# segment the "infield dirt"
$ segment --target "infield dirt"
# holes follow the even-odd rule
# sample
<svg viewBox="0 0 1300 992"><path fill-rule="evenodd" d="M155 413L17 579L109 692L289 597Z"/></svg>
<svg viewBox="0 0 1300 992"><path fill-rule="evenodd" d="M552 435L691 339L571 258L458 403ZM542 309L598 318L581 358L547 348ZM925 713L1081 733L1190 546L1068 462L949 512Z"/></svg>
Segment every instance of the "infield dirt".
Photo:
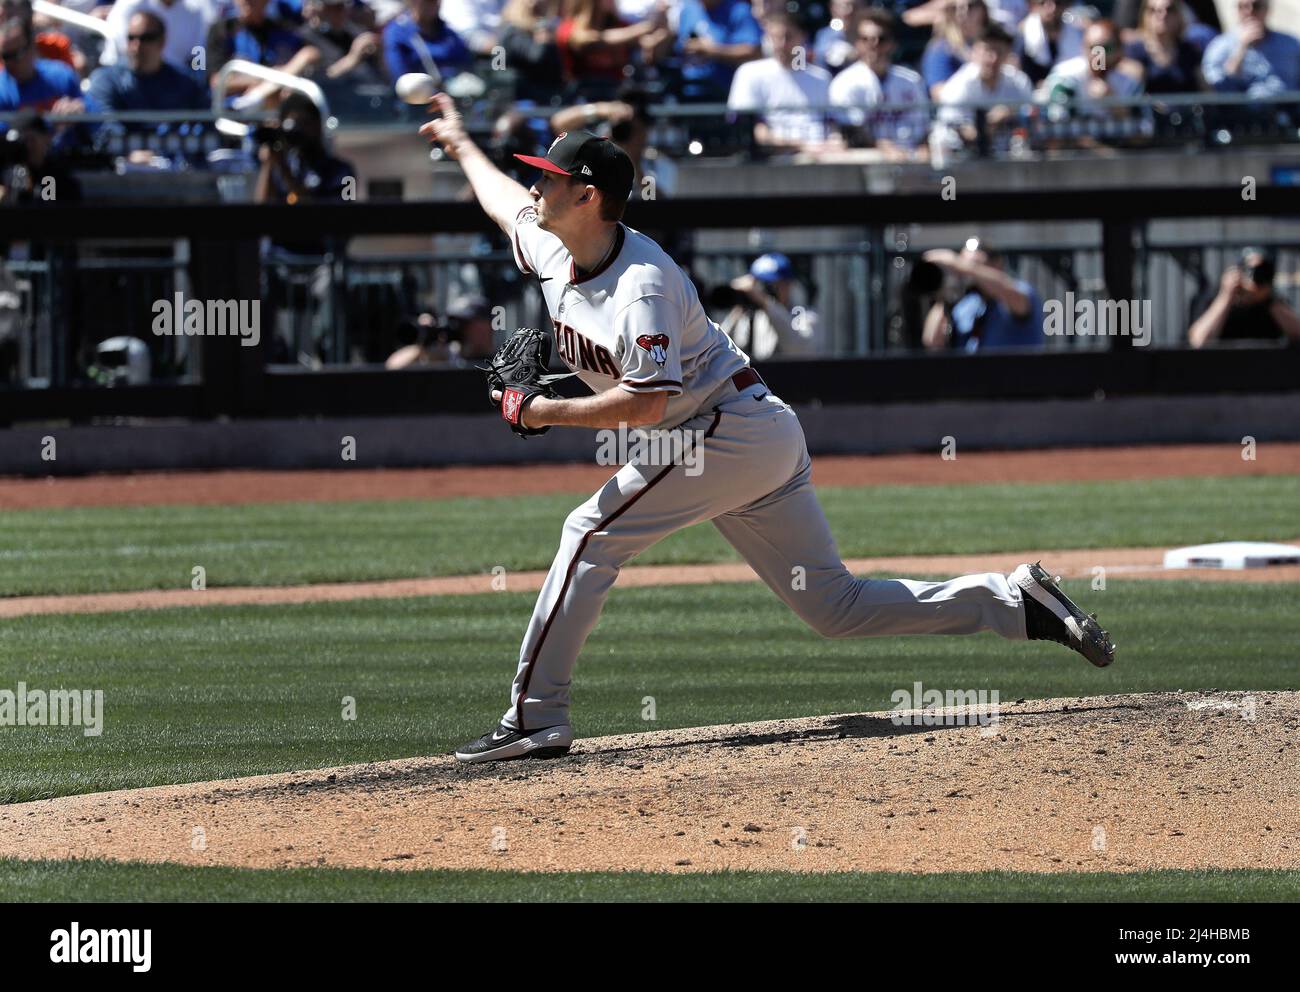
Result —
<svg viewBox="0 0 1300 992"><path fill-rule="evenodd" d="M998 722L982 727L970 709L947 709L948 725L899 725L886 713L844 715L579 740L566 759L467 767L441 756L231 780L87 795L0 807L0 858L99 858L255 867L338 866L396 868L713 871L726 869L935 871L1002 869L1037 871L1300 867L1300 764L1297 760L1300 692L1219 693L1211 691L1001 702Z"/></svg>

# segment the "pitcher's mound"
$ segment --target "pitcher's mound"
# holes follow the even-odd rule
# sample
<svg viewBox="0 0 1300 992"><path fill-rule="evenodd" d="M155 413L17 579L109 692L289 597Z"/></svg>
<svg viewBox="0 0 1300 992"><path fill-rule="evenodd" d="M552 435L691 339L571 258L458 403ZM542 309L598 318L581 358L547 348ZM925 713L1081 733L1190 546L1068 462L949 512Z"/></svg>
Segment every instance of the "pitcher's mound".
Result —
<svg viewBox="0 0 1300 992"><path fill-rule="evenodd" d="M567 759L466 767L442 756L217 782L70 797L0 808L0 856L39 858L87 857L263 867L331 865L376 867L708 871L725 869L938 871L999 869L1124 871L1153 868L1300 868L1300 763L1297 759L1300 693L1226 693L1204 692L1002 702L999 723L981 727L971 710L945 710L947 725L897 725L888 713L821 717L581 740Z"/></svg>

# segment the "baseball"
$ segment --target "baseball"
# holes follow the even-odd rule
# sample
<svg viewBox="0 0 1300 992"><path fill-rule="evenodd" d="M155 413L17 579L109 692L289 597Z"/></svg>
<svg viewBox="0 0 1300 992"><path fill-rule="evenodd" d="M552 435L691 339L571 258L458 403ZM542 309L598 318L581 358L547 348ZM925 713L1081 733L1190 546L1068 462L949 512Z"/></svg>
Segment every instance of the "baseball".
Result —
<svg viewBox="0 0 1300 992"><path fill-rule="evenodd" d="M405 74L398 78L395 84L395 92L399 99L406 103L414 105L423 105L428 103L433 97L437 91L436 85L432 77L425 73L414 72Z"/></svg>

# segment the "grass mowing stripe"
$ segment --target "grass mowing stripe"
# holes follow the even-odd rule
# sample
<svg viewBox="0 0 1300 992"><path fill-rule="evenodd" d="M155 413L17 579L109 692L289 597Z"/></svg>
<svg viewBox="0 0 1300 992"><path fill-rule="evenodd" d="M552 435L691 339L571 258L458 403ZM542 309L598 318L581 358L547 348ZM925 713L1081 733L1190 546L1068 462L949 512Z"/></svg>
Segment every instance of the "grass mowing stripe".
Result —
<svg viewBox="0 0 1300 992"><path fill-rule="evenodd" d="M104 689L104 734L91 738L70 727L0 727L0 802L442 753L483 730L504 711L518 646L534 597L509 592L483 596L29 617L8 621L0 645L0 687ZM1008 642L993 636L825 640L809 632L766 588L751 584L616 590L579 663L574 684L575 729L584 736L890 708L890 694L920 678L927 686L997 690L1005 700L1180 689L1291 689L1300 683L1300 656L1295 651L1293 586L1111 580L1103 593L1067 579L1064 589L1089 610L1098 610L1120 646L1116 665L1100 671L1056 644ZM657 723L641 719L646 695L655 696ZM356 699L357 720L342 718L346 696ZM746 637L719 640L720 624Z"/></svg>
<svg viewBox="0 0 1300 992"><path fill-rule="evenodd" d="M500 871L393 871L327 868L267 870L97 861L0 861L0 889L6 900L20 902L163 902L284 901L377 902L474 901L530 903L628 901L671 902L1053 902L1064 901L1124 902L1285 902L1293 900L1300 882L1300 872L1251 870L1149 871L1128 874L995 872L930 874L733 872L704 874L608 873L527 873Z"/></svg>
<svg viewBox="0 0 1300 992"><path fill-rule="evenodd" d="M496 565L511 570L546 568L551 562L565 516L583 498L569 494L491 499L200 506L82 508L0 513L0 595L58 594L189 587L194 566L203 566L209 586L298 584L490 572ZM1029 549L1179 545L1230 539L1284 539L1296 536L1295 506L1300 505L1300 475L1118 482L833 488L819 491L842 554L846 556L969 553ZM665 564L739 560L711 526L681 531L639 557L638 562Z"/></svg>

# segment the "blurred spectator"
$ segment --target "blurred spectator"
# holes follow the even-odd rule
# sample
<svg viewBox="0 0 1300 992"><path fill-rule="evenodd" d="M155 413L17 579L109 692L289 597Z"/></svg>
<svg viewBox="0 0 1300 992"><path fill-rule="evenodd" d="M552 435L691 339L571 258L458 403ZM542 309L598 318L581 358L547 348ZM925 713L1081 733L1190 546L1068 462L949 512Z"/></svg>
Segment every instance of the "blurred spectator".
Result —
<svg viewBox="0 0 1300 992"><path fill-rule="evenodd" d="M14 116L8 133L0 137L0 205L29 204L36 202L78 202L81 198L81 187L72 172L52 148L52 139L48 123L37 111L27 109ZM0 244L6 251L0 251L0 259L7 251L7 246Z"/></svg>
<svg viewBox="0 0 1300 992"><path fill-rule="evenodd" d="M1185 27L1184 37L1202 53L1209 42L1221 32L1221 22L1214 0L1177 0ZM1121 32L1121 37L1126 43L1136 40L1141 31L1142 23L1142 0L1117 0L1111 18Z"/></svg>
<svg viewBox="0 0 1300 992"><path fill-rule="evenodd" d="M166 34L166 43L161 56L170 65L187 72L195 72L196 58L208 42L209 34L216 20L216 5L210 0L114 0L104 24L109 33L99 60L101 65L114 65L127 59L129 24L136 13L147 9L163 22Z"/></svg>
<svg viewBox="0 0 1300 992"><path fill-rule="evenodd" d="M999 25L989 25L973 46L972 61L964 66L943 86L939 99L940 107L931 136L932 157L938 162L942 160L945 152L980 143L991 135L1007 128L1021 118L1021 106L1032 101L1032 87L1025 74L1008 63L1012 45L1010 36ZM997 106L981 111L985 135L977 124L976 113L963 104L1000 101Z"/></svg>
<svg viewBox="0 0 1300 992"><path fill-rule="evenodd" d="M460 37L472 52L480 54L489 53L498 40L503 12L503 0L442 0L440 15L447 26Z"/></svg>
<svg viewBox="0 0 1300 992"><path fill-rule="evenodd" d="M763 30L746 0L683 0L676 29L676 52L681 60L679 98L688 102L725 102L738 66L761 57Z"/></svg>
<svg viewBox="0 0 1300 992"><path fill-rule="evenodd" d="M594 86L597 92L611 93L624 81L634 48L642 38L661 31L666 25L665 8L657 6L652 15L643 21L627 25L618 14L613 0L564 0L564 15L556 31L556 41L559 49L564 77L568 82L577 83L583 91Z"/></svg>
<svg viewBox="0 0 1300 992"><path fill-rule="evenodd" d="M560 0L508 0L503 12L500 27L500 43L505 53L505 64L521 76L519 92L524 93L537 102L545 102L562 87L562 72L558 48L555 38Z"/></svg>
<svg viewBox="0 0 1300 992"><path fill-rule="evenodd" d="M1237 0L1238 25L1235 29L1216 38L1207 46L1202 65L1202 71L1206 82L1215 89L1224 92L1243 92L1254 98L1268 97L1281 92L1300 89L1300 41L1291 35L1269 29L1266 24L1269 11L1269 0Z"/></svg>
<svg viewBox="0 0 1300 992"><path fill-rule="evenodd" d="M1194 304L1193 313L1199 314L1188 331L1188 342L1194 348L1200 348L1218 341L1241 340L1288 340L1294 344L1300 343L1300 319L1287 302L1273 292L1275 269L1273 259L1261 248L1249 248L1243 251L1238 264L1230 267L1223 273L1217 294L1201 298Z"/></svg>
<svg viewBox="0 0 1300 992"><path fill-rule="evenodd" d="M1028 14L1028 0L988 0L987 7L990 20L1003 26L1012 35ZM943 20L948 0L927 0L905 11L902 16L904 23L910 27L927 27L935 25ZM909 0L901 0L905 4Z"/></svg>
<svg viewBox="0 0 1300 992"><path fill-rule="evenodd" d="M1125 48L1126 57L1143 69L1145 91L1150 94L1191 92L1201 89L1200 63L1201 55L1196 45L1186 39L1183 8L1179 0L1142 0L1139 33Z"/></svg>
<svg viewBox="0 0 1300 992"><path fill-rule="evenodd" d="M207 43L208 70L215 74L228 60L241 59L298 76L306 75L319 60L320 51L306 44L293 26L268 16L268 0L236 0L236 16L215 23L210 31ZM228 79L227 93L231 95L265 91L265 87L257 80L235 74Z"/></svg>
<svg viewBox="0 0 1300 992"><path fill-rule="evenodd" d="M1096 101L1117 98L1132 98L1142 91L1142 81L1121 66L1123 55L1117 31L1108 20L1096 20L1084 32L1084 54L1058 64L1041 86L1041 93L1048 101L1061 107L1068 107L1072 112L1094 116L1130 116L1132 108L1095 106Z"/></svg>
<svg viewBox="0 0 1300 992"><path fill-rule="evenodd" d="M829 141L825 110L829 104L830 73L820 67L806 62L805 33L793 15L780 8L764 20L763 28L775 54L771 57L744 63L736 71L727 103L730 110L761 113L761 118L755 125L755 139L759 145L775 150L797 150L816 151Z"/></svg>
<svg viewBox="0 0 1300 992"><path fill-rule="evenodd" d="M923 258L958 280L956 301L949 306L941 301L935 302L926 318L922 342L929 349L949 348L970 352L1013 347L1042 347L1044 341L1042 300L1031 285L1008 274L1003 256L971 238L960 253L945 249L926 251Z"/></svg>
<svg viewBox="0 0 1300 992"><path fill-rule="evenodd" d="M391 80L412 72L426 73L436 78L448 79L471 65L472 55L464 42L440 17L440 0L408 0L408 10L388 23L383 32L385 62Z"/></svg>
<svg viewBox="0 0 1300 992"><path fill-rule="evenodd" d="M934 23L932 39L927 45L921 59L921 73L932 96L937 99L945 83L955 75L958 70L969 63L975 43L989 23L988 11L983 0L945 0L941 18Z"/></svg>
<svg viewBox="0 0 1300 992"><path fill-rule="evenodd" d="M327 79L345 78L357 83L373 83L382 81L385 77L382 62L382 43L379 33L364 28L349 15L353 0L308 0L304 7L308 25L300 31L305 42L321 52L320 64Z"/></svg>
<svg viewBox="0 0 1300 992"><path fill-rule="evenodd" d="M813 48L815 61L834 75L852 63L857 53L851 25L859 11L867 9L864 0L830 0L831 21L814 35Z"/></svg>
<svg viewBox="0 0 1300 992"><path fill-rule="evenodd" d="M191 75L164 61L166 26L161 17L145 8L133 15L129 21L125 64L102 65L91 74L89 91L95 102L105 109L113 112L159 110L205 110L209 102L207 91Z"/></svg>
<svg viewBox="0 0 1300 992"><path fill-rule="evenodd" d="M734 341L755 360L762 361L776 355L780 357L808 357L820 355L824 350L823 334L818 315L810 309L795 302L794 292L797 282L793 266L788 257L780 253L770 253L756 258L748 273L733 280L729 286L736 299L721 325Z"/></svg>
<svg viewBox="0 0 1300 992"><path fill-rule="evenodd" d="M829 103L844 110L840 117L847 127L858 130L891 160L905 160L925 157L925 142L929 127L929 95L921 77L911 70L891 63L896 47L894 18L887 11L872 8L856 16L850 27L859 59L832 80L829 90ZM869 112L869 108L882 104L919 104L916 111L897 110Z"/></svg>
<svg viewBox="0 0 1300 992"><path fill-rule="evenodd" d="M57 23L51 23L48 18L43 18L40 24L35 23L31 0L4 0L0 7L0 23L16 16L33 25L38 58L64 62L78 71L79 76L85 72L86 59L83 53L73 45L69 36L57 29Z"/></svg>
<svg viewBox="0 0 1300 992"><path fill-rule="evenodd" d="M1058 63L1074 58L1082 53L1083 34L1078 26L1064 22L1065 0L1032 0L1032 11L1021 24L1016 35L1015 51L1020 68L1034 85L1041 83Z"/></svg>
<svg viewBox="0 0 1300 992"><path fill-rule="evenodd" d="M42 112L65 114L82 112L85 107L76 70L64 62L38 58L31 22L13 16L0 25L0 57L3 61L4 72L0 74L0 111L31 107Z"/></svg>
<svg viewBox="0 0 1300 992"><path fill-rule="evenodd" d="M617 100L592 103L557 111L549 120L552 133L583 129L606 135L626 152L634 164L636 171L631 197L649 199L675 196L677 185L677 167L667 156L661 156L650 144L650 119L648 111L648 99L643 90L625 87Z"/></svg>

